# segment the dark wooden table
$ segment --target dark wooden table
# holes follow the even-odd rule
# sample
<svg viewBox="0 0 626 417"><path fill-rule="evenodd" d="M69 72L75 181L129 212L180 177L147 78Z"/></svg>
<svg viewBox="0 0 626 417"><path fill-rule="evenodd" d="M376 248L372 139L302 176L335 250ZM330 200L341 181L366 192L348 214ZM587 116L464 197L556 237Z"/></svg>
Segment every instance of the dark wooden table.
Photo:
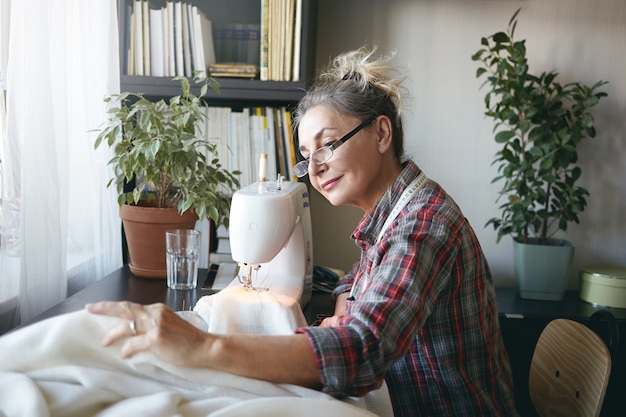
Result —
<svg viewBox="0 0 626 417"><path fill-rule="evenodd" d="M101 301L120 301L125 300L143 304L164 303L174 310L190 310L202 296L217 293L215 289L202 289L208 274L208 269L200 269L198 275L198 284L195 290L173 290L168 288L164 279L142 278L131 273L127 265L100 279L92 285L80 291L25 323L21 327L54 316L83 309L86 304ZM326 293L314 291L309 304L303 311L309 323L314 323L318 314L331 314L333 310L330 295Z"/></svg>

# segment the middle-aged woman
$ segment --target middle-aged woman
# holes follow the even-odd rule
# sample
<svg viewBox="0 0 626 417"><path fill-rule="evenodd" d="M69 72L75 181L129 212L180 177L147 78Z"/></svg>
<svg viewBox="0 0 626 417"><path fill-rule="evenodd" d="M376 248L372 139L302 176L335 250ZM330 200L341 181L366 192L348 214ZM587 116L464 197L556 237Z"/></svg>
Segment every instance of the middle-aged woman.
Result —
<svg viewBox="0 0 626 417"><path fill-rule="evenodd" d="M299 176L309 175L311 185L334 205L351 205L363 209L364 215L352 236L361 250L361 259L335 290L335 315L316 327L301 328L289 336L245 335L217 335L200 331L163 305L142 306L130 303L100 303L87 306L92 313L115 315L128 320L111 330L103 342L105 346L126 337L121 353L127 357L146 349L175 364L192 367L212 367L241 375L279 383L291 383L316 388L337 397L366 395L386 381L396 416L516 416L510 367L498 324L496 296L488 266L472 228L450 196L436 183L426 177L415 163L403 156L403 145L401 77L388 65L392 55L374 58L374 52L363 48L338 56L314 84L298 105L295 121L302 160L293 170Z"/></svg>

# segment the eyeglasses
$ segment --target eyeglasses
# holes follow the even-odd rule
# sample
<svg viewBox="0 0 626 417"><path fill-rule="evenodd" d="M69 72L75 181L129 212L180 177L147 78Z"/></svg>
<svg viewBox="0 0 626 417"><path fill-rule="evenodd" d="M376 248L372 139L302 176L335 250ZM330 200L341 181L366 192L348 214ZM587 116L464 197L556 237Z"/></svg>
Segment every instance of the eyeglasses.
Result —
<svg viewBox="0 0 626 417"><path fill-rule="evenodd" d="M298 162L293 168L293 172L298 178L303 177L308 174L309 161L311 160L318 165L325 163L332 158L334 150L335 150L349 139L358 133L362 129L372 123L378 116L372 116L363 122L344 136L331 144L323 146L314 151L308 159Z"/></svg>

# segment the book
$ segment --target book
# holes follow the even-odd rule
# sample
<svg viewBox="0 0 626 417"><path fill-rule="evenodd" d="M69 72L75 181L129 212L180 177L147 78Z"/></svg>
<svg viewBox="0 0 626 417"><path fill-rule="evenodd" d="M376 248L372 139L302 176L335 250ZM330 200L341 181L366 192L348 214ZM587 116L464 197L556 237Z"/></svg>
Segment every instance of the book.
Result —
<svg viewBox="0 0 626 417"><path fill-rule="evenodd" d="M159 77L163 77L166 75L165 70L165 51L163 39L164 28L163 27L163 18L164 9L149 9L150 27L150 65L151 75Z"/></svg>
<svg viewBox="0 0 626 417"><path fill-rule="evenodd" d="M293 58L293 41L295 6L295 0L285 0L286 4L284 6L283 44L282 54L283 58L280 81L291 81Z"/></svg>
<svg viewBox="0 0 626 417"><path fill-rule="evenodd" d="M192 60L190 30L189 10L192 6L188 3L183 3L181 6L182 34L183 62L183 73L186 77L191 78L192 76Z"/></svg>
<svg viewBox="0 0 626 417"><path fill-rule="evenodd" d="M280 33L282 30L280 16L282 0L275 1L270 1L269 16L268 53L268 64L269 80L278 81L280 76L277 72L280 56L275 52L280 50L280 42L281 38Z"/></svg>
<svg viewBox="0 0 626 417"><path fill-rule="evenodd" d="M196 47L197 61L196 70L201 71L208 71L209 66L216 62L216 56L213 33L212 23L201 10L200 10L195 6L193 7L194 23L194 29L196 40Z"/></svg>
<svg viewBox="0 0 626 417"><path fill-rule="evenodd" d="M293 58L293 66L292 81L300 81L300 63L301 57L302 27L302 0L296 0L295 19L294 27Z"/></svg>
<svg viewBox="0 0 626 417"><path fill-rule="evenodd" d="M219 58L218 57L218 62L234 62L235 60L234 28L234 24L230 23L221 23L221 54Z"/></svg>
<svg viewBox="0 0 626 417"><path fill-rule="evenodd" d="M302 5L301 0L261 0L261 10L259 59L260 75L260 80L285 81L290 81L294 79L299 79L300 63ZM296 78L292 75L296 73Z"/></svg>
<svg viewBox="0 0 626 417"><path fill-rule="evenodd" d="M134 17L132 13L133 8L133 4L127 4L126 9L125 7L126 15L124 33L124 43L123 68L123 73L129 75L133 75L130 62L132 62L131 51L130 45L133 40L134 42L134 34L135 33L131 34L131 28Z"/></svg>
<svg viewBox="0 0 626 417"><path fill-rule="evenodd" d="M222 51L222 42L222 23L216 21L212 26L213 29L212 32L214 43L216 62L221 61Z"/></svg>
<svg viewBox="0 0 626 417"><path fill-rule="evenodd" d="M202 62L203 60L203 51L201 45L197 44L202 42L202 37L197 35L199 33L196 29L196 16L198 11L196 6L192 6L191 4L187 4L188 22L189 30L190 52L190 57L191 63L190 68L192 75L196 71L205 66L200 61L199 51L202 51Z"/></svg>
<svg viewBox="0 0 626 417"><path fill-rule="evenodd" d="M208 66L216 62L216 56L213 37L213 33L212 24L211 20L206 17L201 11L200 14L200 18L202 29L203 44L204 50L205 66L204 70L207 70Z"/></svg>
<svg viewBox="0 0 626 417"><path fill-rule="evenodd" d="M163 59L163 76L168 76L168 61L169 57L168 56L169 52L168 47L169 38L168 27L168 19L167 10L166 6L161 8L161 26L162 30L160 38L161 38L160 42L162 46L163 54L162 61Z"/></svg>
<svg viewBox="0 0 626 417"><path fill-rule="evenodd" d="M256 78L259 73L259 68L255 65L243 63L226 63L222 62L220 63L215 63L210 65L209 70L210 75L216 77L233 77L252 78Z"/></svg>
<svg viewBox="0 0 626 417"><path fill-rule="evenodd" d="M224 158L223 163L232 171L236 169L235 167L231 165L232 156L234 151L230 146L229 133L230 135L231 125L232 121L231 116L233 110L230 108L219 108L218 113L221 121L220 126L220 138L222 146Z"/></svg>
<svg viewBox="0 0 626 417"><path fill-rule="evenodd" d="M247 36L247 53L245 62L254 65L258 67L260 64L260 24L248 24L246 32Z"/></svg>
<svg viewBox="0 0 626 417"><path fill-rule="evenodd" d="M148 76L151 75L151 60L150 55L151 51L150 40L150 27L149 23L150 19L150 13L149 9L148 0L142 0L142 28L143 32L142 36L143 42L143 55L144 75Z"/></svg>
<svg viewBox="0 0 626 417"><path fill-rule="evenodd" d="M262 154L266 154L265 164L267 167L268 155L265 149L264 136L264 120L261 107L253 107L250 112L250 132L251 152L251 156L253 159L254 165L253 172L255 180L256 181L268 180L267 169L265 169L265 173L261 177L260 166L260 159Z"/></svg>
<svg viewBox="0 0 626 417"><path fill-rule="evenodd" d="M283 120L280 109L272 108L273 117L274 125L274 131L277 154L277 158L278 174L285 178L289 177L288 176L287 163L287 154L285 150L283 138Z"/></svg>
<svg viewBox="0 0 626 417"><path fill-rule="evenodd" d="M134 15L132 33L134 34L133 51L133 66L134 70L133 75L144 76L143 39L143 8L141 0L134 0L133 17Z"/></svg>
<svg viewBox="0 0 626 417"><path fill-rule="evenodd" d="M261 12L260 35L260 74L260 78L263 82L269 80L269 9L269 0L261 0Z"/></svg>
<svg viewBox="0 0 626 417"><path fill-rule="evenodd" d="M234 23L233 26L233 54L232 61L239 63L245 63L247 58L247 33L246 24L240 23Z"/></svg>
<svg viewBox="0 0 626 417"><path fill-rule="evenodd" d="M183 32L182 9L182 2L177 0L174 4L174 40L175 62L175 76L185 76L184 69L183 44Z"/></svg>
<svg viewBox="0 0 626 417"><path fill-rule="evenodd" d="M233 171L236 170L240 170L238 158L239 142L237 138L237 132L238 114L234 111L230 113L230 123L229 125L230 129L226 137L228 138L228 144L230 152L227 156L228 158L229 169ZM240 175L240 183L243 181Z"/></svg>
<svg viewBox="0 0 626 417"><path fill-rule="evenodd" d="M265 107L265 127L267 131L266 136L266 144L268 152L268 178L273 181L277 179L278 175L281 174L280 167L280 163L276 138L274 115L274 110L270 107ZM273 176L269 176L272 174L273 172Z"/></svg>
<svg viewBox="0 0 626 417"><path fill-rule="evenodd" d="M287 170L288 174L286 177L287 179L291 178L291 181L297 182L298 180L297 176L294 175L292 171L293 166L297 163L297 152L295 148L295 144L292 127L292 113L285 108L283 108L284 126L284 139L286 143L286 147L288 150L288 156L289 154Z"/></svg>
<svg viewBox="0 0 626 417"><path fill-rule="evenodd" d="M243 108L240 112L232 113L237 115L238 122L237 123L237 155L239 169L242 173L240 177L241 186L243 187L256 181L257 172L254 167L259 156L253 157L251 150L250 131L250 108Z"/></svg>
<svg viewBox="0 0 626 417"><path fill-rule="evenodd" d="M172 77L176 75L176 54L174 22L174 1L167 1L166 5L167 23L166 27L167 29L167 62L166 73L168 77Z"/></svg>
<svg viewBox="0 0 626 417"><path fill-rule="evenodd" d="M286 107L245 107L236 111L228 107L206 106L201 109L206 114L205 123L197 127L197 135L209 141L216 149L217 155L207 154L207 164L215 164L214 158L228 171L240 170L239 180L242 187L259 180L260 155L267 154L267 160L266 181L275 181L279 174L289 181L297 181L292 172L292 168L297 161L298 152L294 140L291 111Z"/></svg>

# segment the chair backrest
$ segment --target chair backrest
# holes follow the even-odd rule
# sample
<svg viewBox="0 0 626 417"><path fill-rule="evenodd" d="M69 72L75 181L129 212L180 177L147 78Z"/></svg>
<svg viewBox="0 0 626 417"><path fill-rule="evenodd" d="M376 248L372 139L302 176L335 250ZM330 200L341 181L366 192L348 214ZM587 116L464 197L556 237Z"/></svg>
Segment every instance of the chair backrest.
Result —
<svg viewBox="0 0 626 417"><path fill-rule="evenodd" d="M532 359L529 378L529 388L531 401L538 414L542 417L599 417L607 387L611 368L611 357L606 345L599 336L583 324L568 319L555 319L548 324L539 337Z"/></svg>

